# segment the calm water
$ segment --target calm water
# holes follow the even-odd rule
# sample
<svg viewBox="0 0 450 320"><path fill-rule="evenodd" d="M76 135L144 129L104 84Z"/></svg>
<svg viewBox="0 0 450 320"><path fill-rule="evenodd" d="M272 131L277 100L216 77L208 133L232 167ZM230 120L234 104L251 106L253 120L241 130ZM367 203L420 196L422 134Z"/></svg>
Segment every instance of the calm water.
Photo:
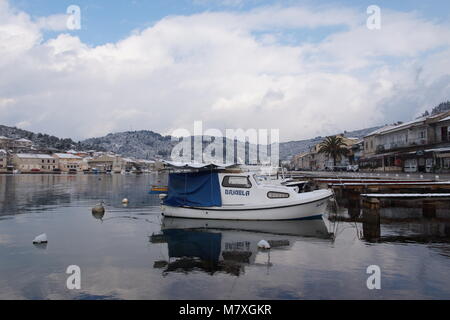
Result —
<svg viewBox="0 0 450 320"><path fill-rule="evenodd" d="M129 176L0 176L0 299L387 299L450 298L450 227L444 222L415 222L382 224L381 231L384 241L371 243L361 240L363 225L352 223L332 223L326 219L306 222L227 222L166 219L161 218L158 198L147 194L150 185L160 179L157 175ZM368 291L366 269L370 265L379 265L382 271L382 290ZM72 264L81 267L81 290L70 291L66 287L66 268ZM102 217L91 215L91 208L102 199L107 205L107 213ZM47 246L37 247L32 244L33 237L46 232L50 241ZM275 247L270 253L258 251L256 244L262 239L272 241ZM131 201L126 208L120 203L125 196ZM336 238L330 237L330 232L335 232Z"/></svg>

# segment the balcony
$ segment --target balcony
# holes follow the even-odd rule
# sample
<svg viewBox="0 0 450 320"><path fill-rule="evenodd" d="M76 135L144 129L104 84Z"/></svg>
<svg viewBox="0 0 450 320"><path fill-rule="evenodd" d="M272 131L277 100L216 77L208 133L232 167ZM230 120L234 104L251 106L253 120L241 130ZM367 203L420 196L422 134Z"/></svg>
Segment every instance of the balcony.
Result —
<svg viewBox="0 0 450 320"><path fill-rule="evenodd" d="M412 140L404 141L393 142L384 144L379 144L376 149L377 153L380 153L391 150L396 150L398 149L411 147L418 146L423 146L428 144L426 139L423 139L419 138L421 139L416 139Z"/></svg>

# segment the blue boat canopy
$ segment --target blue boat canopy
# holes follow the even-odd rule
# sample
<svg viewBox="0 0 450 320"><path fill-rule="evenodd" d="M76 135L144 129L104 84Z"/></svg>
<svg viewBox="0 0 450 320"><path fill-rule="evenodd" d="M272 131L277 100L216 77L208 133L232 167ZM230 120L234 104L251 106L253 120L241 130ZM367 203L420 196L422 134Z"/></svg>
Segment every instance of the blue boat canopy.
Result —
<svg viewBox="0 0 450 320"><path fill-rule="evenodd" d="M185 206L190 207L218 207L222 206L221 194L218 173L207 171L205 172L172 173L169 176L168 195L164 202L165 205L175 207L181 207Z"/></svg>

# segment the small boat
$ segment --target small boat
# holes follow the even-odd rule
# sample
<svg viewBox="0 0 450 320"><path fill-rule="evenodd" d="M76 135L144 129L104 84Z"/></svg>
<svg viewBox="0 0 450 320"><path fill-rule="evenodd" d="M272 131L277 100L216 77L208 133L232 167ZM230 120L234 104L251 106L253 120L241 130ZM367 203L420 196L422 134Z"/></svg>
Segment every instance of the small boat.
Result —
<svg viewBox="0 0 450 320"><path fill-rule="evenodd" d="M280 184L266 184L262 181L258 180L256 174L242 171L231 166L223 166L212 164L191 164L165 163L176 169L175 172L170 173L167 196L163 200L162 208L164 216L170 217L223 220L253 220L257 221L270 220L291 220L320 219L325 212L329 200L333 195L332 191L326 189L300 193L294 188Z"/></svg>
<svg viewBox="0 0 450 320"><path fill-rule="evenodd" d="M150 189L149 194L157 195L160 194L167 194L168 192L168 187L166 186L162 186L154 185L151 187L151 191Z"/></svg>

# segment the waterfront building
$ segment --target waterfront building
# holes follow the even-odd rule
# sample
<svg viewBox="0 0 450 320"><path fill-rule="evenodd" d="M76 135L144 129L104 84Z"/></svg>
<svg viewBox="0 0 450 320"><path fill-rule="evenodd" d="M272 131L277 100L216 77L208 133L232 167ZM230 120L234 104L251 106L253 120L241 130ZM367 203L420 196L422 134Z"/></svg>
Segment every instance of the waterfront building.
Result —
<svg viewBox="0 0 450 320"><path fill-rule="evenodd" d="M121 169L121 159L119 156L110 154L102 154L95 157L89 159L88 162L89 168L94 171L105 173L106 172L110 172L118 170L120 171Z"/></svg>
<svg viewBox="0 0 450 320"><path fill-rule="evenodd" d="M22 173L50 173L55 172L58 168L58 159L55 158L49 155L43 154L14 154L12 157L12 162L16 170L18 170Z"/></svg>
<svg viewBox="0 0 450 320"><path fill-rule="evenodd" d="M67 153L56 153L52 155L54 156L53 157L58 160L59 165L58 167L60 171L65 172L72 172L74 173L79 172L83 170L83 158L80 157L76 155Z"/></svg>
<svg viewBox="0 0 450 320"><path fill-rule="evenodd" d="M7 166L8 160L8 155L5 149L0 149L0 173L4 173L8 171L8 164Z"/></svg>
<svg viewBox="0 0 450 320"><path fill-rule="evenodd" d="M316 171L333 170L334 163L332 158L325 154L320 152L320 143L311 147L309 151L302 153L298 155L294 156L291 162L291 167L297 170L312 170ZM356 163L356 157L360 156L360 152L353 147L359 143L362 143L360 139L356 138L351 138L340 136L342 139L348 150L347 156L343 156L337 161L336 166L338 168L346 168L348 165Z"/></svg>
<svg viewBox="0 0 450 320"><path fill-rule="evenodd" d="M4 136L0 136L0 149L2 149L6 151L11 149L12 147L12 141L14 140Z"/></svg>
<svg viewBox="0 0 450 320"><path fill-rule="evenodd" d="M364 153L359 165L365 169L376 171L399 172L450 172L450 111L442 113L419 118L412 121L395 125L391 125L377 130L364 137Z"/></svg>

